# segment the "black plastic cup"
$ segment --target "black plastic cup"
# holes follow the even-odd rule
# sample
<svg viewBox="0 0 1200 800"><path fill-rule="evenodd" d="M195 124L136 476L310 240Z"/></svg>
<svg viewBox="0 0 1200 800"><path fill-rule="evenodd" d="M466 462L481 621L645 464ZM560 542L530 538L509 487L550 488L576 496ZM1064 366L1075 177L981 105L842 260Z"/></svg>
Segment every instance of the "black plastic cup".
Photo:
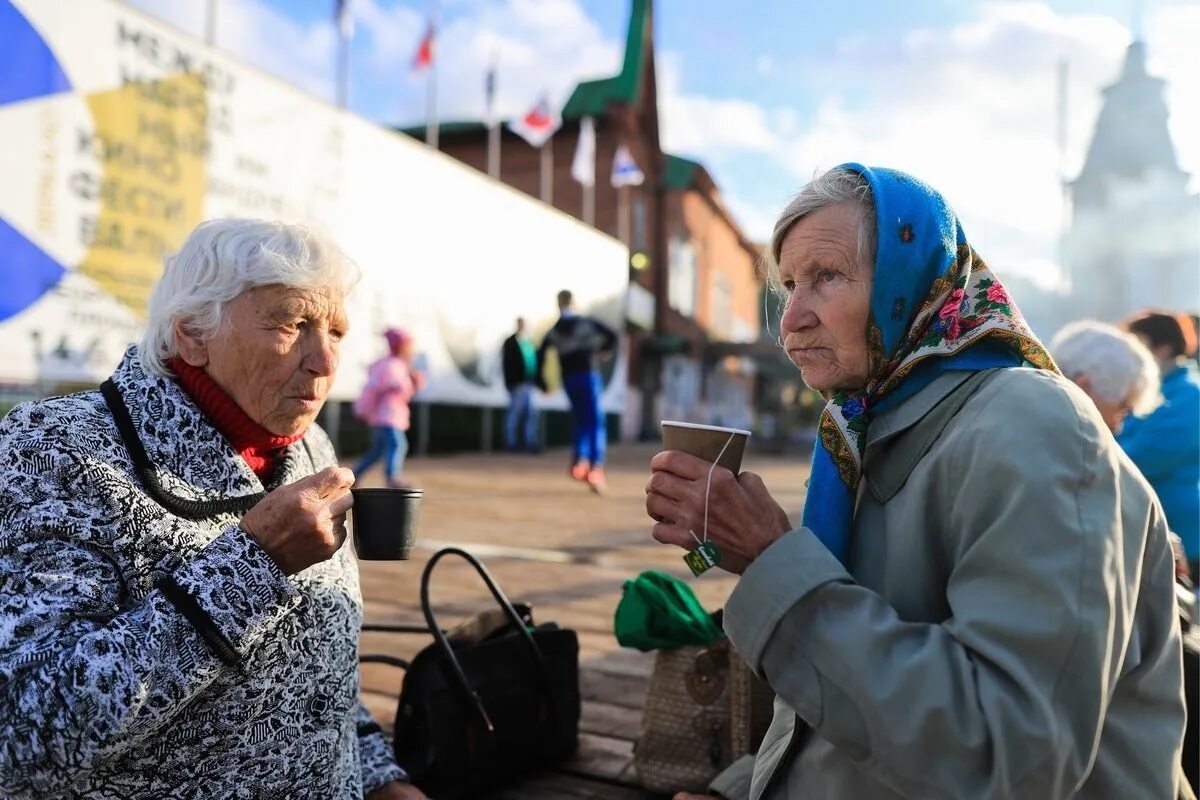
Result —
<svg viewBox="0 0 1200 800"><path fill-rule="evenodd" d="M419 489L401 488L365 488L351 490L353 497L352 518L355 547L359 560L406 560L410 558L415 540L420 507L423 491Z"/></svg>

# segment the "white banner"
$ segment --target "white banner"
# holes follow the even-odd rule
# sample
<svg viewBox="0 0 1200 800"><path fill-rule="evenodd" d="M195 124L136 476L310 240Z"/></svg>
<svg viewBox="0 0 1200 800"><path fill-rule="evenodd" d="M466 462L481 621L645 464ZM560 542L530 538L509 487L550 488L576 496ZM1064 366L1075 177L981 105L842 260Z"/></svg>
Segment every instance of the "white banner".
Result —
<svg viewBox="0 0 1200 800"><path fill-rule="evenodd" d="M138 337L149 291L160 273L163 253L173 251L198 221L219 216L256 216L318 223L328 229L363 270L364 278L349 303L352 324L333 396L352 399L364 380L366 365L386 350L380 333L390 325L407 328L429 368L430 381L422 396L432 402L501 406L507 400L499 372L499 349L518 315L526 317L536 338L555 321L557 290L571 288L581 311L594 314L620 330L627 279L627 251L617 242L414 141L353 116L111 0L0 0L0 176L0 382L100 381L112 369L127 344ZM605 410L620 412L626 380L623 353L605 391ZM561 391L543 405L563 407Z"/></svg>

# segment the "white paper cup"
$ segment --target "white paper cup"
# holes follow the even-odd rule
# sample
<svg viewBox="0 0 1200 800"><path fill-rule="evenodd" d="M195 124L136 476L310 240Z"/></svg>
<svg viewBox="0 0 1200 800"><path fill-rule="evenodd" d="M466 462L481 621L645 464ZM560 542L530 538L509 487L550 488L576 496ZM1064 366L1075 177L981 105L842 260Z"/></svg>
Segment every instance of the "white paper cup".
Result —
<svg viewBox="0 0 1200 800"><path fill-rule="evenodd" d="M666 450L677 450L684 451L710 462L716 461L719 465L728 469L736 475L739 471L747 442L751 434L748 430L706 425L678 421L662 420L661 425L663 445Z"/></svg>

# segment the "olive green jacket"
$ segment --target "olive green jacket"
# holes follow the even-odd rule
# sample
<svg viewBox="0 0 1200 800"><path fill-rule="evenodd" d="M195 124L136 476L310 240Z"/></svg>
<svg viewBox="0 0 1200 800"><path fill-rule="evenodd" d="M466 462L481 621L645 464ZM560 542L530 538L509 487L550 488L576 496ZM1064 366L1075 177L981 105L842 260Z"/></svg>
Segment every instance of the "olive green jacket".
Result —
<svg viewBox="0 0 1200 800"><path fill-rule="evenodd" d="M725 629L739 652L778 695L774 719L754 763L738 763L715 781L712 788L730 797L819 800L905 798L1090 798L1173 800L1184 722L1180 637L1173 592L1172 556L1161 509L1143 478L1122 454L1087 397L1059 376L1022 367L980 373L947 373L896 409L880 415L870 427L848 571L805 528L789 532L773 544L748 567L725 608Z"/></svg>

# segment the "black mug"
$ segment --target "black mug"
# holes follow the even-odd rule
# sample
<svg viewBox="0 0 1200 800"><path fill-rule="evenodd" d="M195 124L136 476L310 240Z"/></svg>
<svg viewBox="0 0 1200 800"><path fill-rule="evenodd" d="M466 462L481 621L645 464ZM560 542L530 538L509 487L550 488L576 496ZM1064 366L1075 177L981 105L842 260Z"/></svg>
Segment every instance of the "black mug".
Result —
<svg viewBox="0 0 1200 800"><path fill-rule="evenodd" d="M415 538L420 505L423 495L423 490L407 488L364 488L351 490L354 501L352 509L353 532L356 551L360 560L405 560L410 558Z"/></svg>

